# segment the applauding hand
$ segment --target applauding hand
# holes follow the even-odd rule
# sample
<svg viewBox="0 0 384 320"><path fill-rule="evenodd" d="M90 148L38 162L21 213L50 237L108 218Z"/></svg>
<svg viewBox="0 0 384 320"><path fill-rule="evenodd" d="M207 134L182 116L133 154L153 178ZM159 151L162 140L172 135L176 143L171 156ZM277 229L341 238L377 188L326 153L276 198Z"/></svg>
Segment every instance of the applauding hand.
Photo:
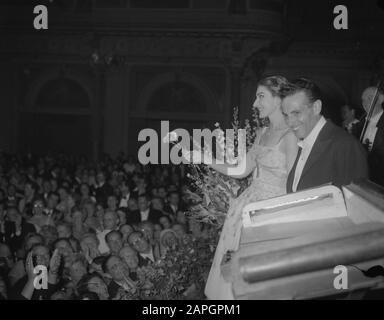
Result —
<svg viewBox="0 0 384 320"><path fill-rule="evenodd" d="M58 250L59 249L55 249L51 258L49 265L49 273L52 275L57 275L57 273L58 273L61 261L61 256Z"/></svg>

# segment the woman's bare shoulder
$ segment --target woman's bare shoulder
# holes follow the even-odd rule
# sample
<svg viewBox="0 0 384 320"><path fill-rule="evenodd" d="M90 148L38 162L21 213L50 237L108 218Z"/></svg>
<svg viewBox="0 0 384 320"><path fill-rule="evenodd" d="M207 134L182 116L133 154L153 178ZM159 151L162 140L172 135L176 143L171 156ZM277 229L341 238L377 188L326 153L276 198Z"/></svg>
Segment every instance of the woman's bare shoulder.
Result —
<svg viewBox="0 0 384 320"><path fill-rule="evenodd" d="M298 140L292 129L288 129L288 130L285 134L282 139L282 143L281 145L285 150L290 149L294 149L296 150L298 146L297 144Z"/></svg>

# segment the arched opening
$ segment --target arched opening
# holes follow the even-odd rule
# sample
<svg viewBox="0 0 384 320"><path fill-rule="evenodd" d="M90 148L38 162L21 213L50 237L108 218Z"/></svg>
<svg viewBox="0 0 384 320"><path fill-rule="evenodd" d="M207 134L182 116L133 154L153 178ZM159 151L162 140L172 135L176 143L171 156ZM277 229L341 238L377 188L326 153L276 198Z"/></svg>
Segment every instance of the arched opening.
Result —
<svg viewBox="0 0 384 320"><path fill-rule="evenodd" d="M57 78L59 79L54 79L47 82L42 86L37 96L34 104L37 109L54 109L58 110L62 109L69 110L90 109L91 105L87 94L80 84L71 79L65 78Z"/></svg>
<svg viewBox="0 0 384 320"><path fill-rule="evenodd" d="M151 128L157 132L160 139L162 136L161 121L168 121L170 131L180 128L187 130L192 135L193 129L212 128L215 122L222 122L224 118L224 113L220 108L217 98L208 85L198 76L185 72L170 72L160 74L156 76L143 88L138 96L137 103L133 111L130 115L128 136L133 137L137 137L140 131L147 128ZM128 149L137 150L143 144L133 140L129 141Z"/></svg>
<svg viewBox="0 0 384 320"><path fill-rule="evenodd" d="M92 110L89 95L79 82L73 79L65 77L56 77L45 81L38 88L35 94L31 95L31 99L28 103L30 107L21 113L20 145L22 152L31 152L36 154L57 153L91 156L92 152L92 127L91 116Z"/></svg>

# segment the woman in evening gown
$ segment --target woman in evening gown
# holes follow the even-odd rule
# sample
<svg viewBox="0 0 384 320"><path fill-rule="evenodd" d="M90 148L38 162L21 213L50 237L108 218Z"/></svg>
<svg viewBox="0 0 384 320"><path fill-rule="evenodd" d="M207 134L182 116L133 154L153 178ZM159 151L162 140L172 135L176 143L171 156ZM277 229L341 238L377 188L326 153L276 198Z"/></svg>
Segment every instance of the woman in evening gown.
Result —
<svg viewBox="0 0 384 320"><path fill-rule="evenodd" d="M231 203L220 237L206 285L205 292L208 299L218 299L223 300L234 299L231 283L225 280L221 272L221 262L228 251L236 251L239 245L242 223L242 210L244 206L250 203L286 194L286 182L288 174L294 163L298 149L296 137L286 124L281 109L281 100L278 93L281 88L288 81L282 76L273 76L262 79L258 84L254 105L258 110L261 118L269 117L270 126L258 130L255 143L248 152L246 158L246 170L238 175L230 175L236 178L244 178L252 173L253 177L251 184L242 194ZM217 164L210 164L212 168L227 175L229 165Z"/></svg>

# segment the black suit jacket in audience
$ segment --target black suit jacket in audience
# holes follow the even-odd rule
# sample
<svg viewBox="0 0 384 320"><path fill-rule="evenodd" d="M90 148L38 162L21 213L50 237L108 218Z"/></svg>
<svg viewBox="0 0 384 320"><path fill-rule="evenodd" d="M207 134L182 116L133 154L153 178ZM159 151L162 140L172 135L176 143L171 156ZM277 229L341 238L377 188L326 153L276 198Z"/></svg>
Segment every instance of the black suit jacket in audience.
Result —
<svg viewBox="0 0 384 320"><path fill-rule="evenodd" d="M12 252L15 253L20 249L22 248L23 242L27 234L36 232L36 230L33 224L29 223L23 218L22 217L21 227L21 231L19 235L16 234L16 227L14 222L9 221L5 221L5 225L4 228L5 230L4 235L6 243L9 245Z"/></svg>
<svg viewBox="0 0 384 320"><path fill-rule="evenodd" d="M355 180L368 177L368 171L367 154L360 142L354 137L332 123L327 121L319 134L303 169L296 191L298 191L330 183L339 187L343 185L347 185ZM288 175L287 184L287 193L292 192L295 169L295 166Z"/></svg>
<svg viewBox="0 0 384 320"><path fill-rule="evenodd" d="M134 210L136 211L128 211L127 216L127 223L130 224L136 224L141 222L142 221L141 216L141 214L139 210ZM160 217L163 215L160 211L150 208L147 221L149 221L155 224L158 224L159 222Z"/></svg>
<svg viewBox="0 0 384 320"><path fill-rule="evenodd" d="M97 202L101 204L105 207L106 207L108 197L111 195L115 194L114 193L113 187L107 182L105 182L103 186L98 188L96 188L95 194Z"/></svg>

